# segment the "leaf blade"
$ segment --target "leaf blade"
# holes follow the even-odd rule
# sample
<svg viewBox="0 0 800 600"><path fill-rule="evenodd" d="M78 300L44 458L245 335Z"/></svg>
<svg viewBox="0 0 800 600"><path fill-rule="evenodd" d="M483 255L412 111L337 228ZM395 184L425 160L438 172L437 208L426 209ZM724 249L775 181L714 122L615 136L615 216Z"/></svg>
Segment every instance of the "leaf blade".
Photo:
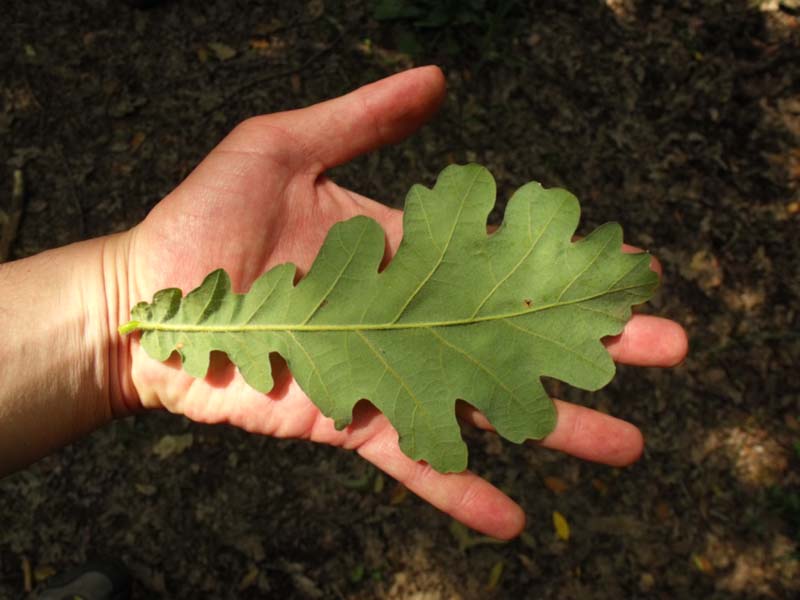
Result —
<svg viewBox="0 0 800 600"><path fill-rule="evenodd" d="M233 293L225 271L213 271L200 286L182 298L179 290L161 290L150 303L137 304L124 331L142 330L141 344L151 356L164 361L176 348L189 374L204 376L211 351L225 351L252 387L265 392L272 388L268 354L281 353L302 389L340 429L350 423L353 406L363 397L374 403L396 427L403 451L443 472L466 469L467 454L455 416L455 401L461 399L481 409L500 434L513 442L542 438L555 428L556 412L541 383L541 376L554 377L587 390L599 389L614 376L615 366L600 340L621 332L633 306L649 299L658 283L657 277L649 268L649 255L623 254L621 227L608 223L578 242L571 241L581 212L576 198L564 190L548 190L535 183L525 184L510 199L504 224L493 234L487 235L484 223L494 203L495 183L488 171L479 165L453 166L444 169L432 189L414 185L407 196L403 240L388 267L379 273L385 233L375 222L360 216L333 226L308 274L295 286L293 265L280 265L261 276L246 294Z"/></svg>

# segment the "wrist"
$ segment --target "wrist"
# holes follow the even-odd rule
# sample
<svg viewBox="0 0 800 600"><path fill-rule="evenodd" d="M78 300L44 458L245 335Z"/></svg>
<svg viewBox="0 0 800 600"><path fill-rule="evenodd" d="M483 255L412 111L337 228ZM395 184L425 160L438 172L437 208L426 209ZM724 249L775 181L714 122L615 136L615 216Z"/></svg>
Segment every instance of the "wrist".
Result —
<svg viewBox="0 0 800 600"><path fill-rule="evenodd" d="M0 266L0 329L5 337L0 349L0 460L0 474L19 468L103 425L117 415L128 414L135 405L136 396L129 384L129 354L116 329L120 312L127 310L118 282L124 280L121 248L124 244L124 234L75 244Z"/></svg>
<svg viewBox="0 0 800 600"><path fill-rule="evenodd" d="M100 252L99 279L103 286L87 305L88 317L96 324L97 336L95 344L97 372L96 377L105 397L112 417L122 417L142 411L142 406L131 376L131 348L132 336L119 333L119 327L130 319L130 291L128 267L128 259L131 233L127 232L101 238L102 246Z"/></svg>

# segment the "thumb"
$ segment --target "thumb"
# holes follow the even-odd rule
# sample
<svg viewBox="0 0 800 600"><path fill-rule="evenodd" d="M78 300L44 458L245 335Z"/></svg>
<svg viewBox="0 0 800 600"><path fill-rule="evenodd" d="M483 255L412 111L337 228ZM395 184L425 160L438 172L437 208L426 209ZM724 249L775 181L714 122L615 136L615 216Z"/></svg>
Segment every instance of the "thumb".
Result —
<svg viewBox="0 0 800 600"><path fill-rule="evenodd" d="M437 111L445 96L445 79L441 70L433 65L405 71L362 87L346 95L301 109L262 116L266 129L278 128L292 133L292 138L296 142L295 151L303 154L302 161L314 161L314 170L318 173L385 145L396 143L413 133Z"/></svg>

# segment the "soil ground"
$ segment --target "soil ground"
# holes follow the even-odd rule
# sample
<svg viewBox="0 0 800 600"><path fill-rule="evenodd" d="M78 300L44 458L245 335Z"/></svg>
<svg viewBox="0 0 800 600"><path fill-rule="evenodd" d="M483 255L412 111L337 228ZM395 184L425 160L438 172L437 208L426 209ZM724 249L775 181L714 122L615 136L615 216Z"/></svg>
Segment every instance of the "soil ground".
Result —
<svg viewBox="0 0 800 600"><path fill-rule="evenodd" d="M26 186L22 220L11 258L130 227L144 217L238 121L255 114L308 105L415 64L439 63L448 75L449 99L437 119L410 140L358 160L332 174L354 190L398 206L412 182L430 184L448 162L476 161L489 167L498 180L501 201L529 179L566 187L582 198L585 230L610 219L623 223L628 241L653 251L664 262L665 284L649 310L681 321L691 334L692 352L684 364L673 370L620 368L615 382L594 395L563 387L558 394L629 419L641 427L648 441L644 458L629 469L609 469L467 429L472 468L518 499L529 517L525 535L502 545L466 532L352 455L330 448L250 436L233 428L200 426L162 413L137 416L112 425L0 482L0 599L24 596L26 570L34 581L96 555L119 557L131 568L137 598L380 598L426 600L461 598L784 598L800 596L798 529L800 525L800 373L800 13L797 1L637 0L438 3L424 0L401 3L421 10L416 18L388 19L380 3L362 0L159 2L146 10L113 0L10 2L0 12L0 209L10 207L13 172L21 169ZM558 539L551 519L558 510L572 528L569 541Z"/></svg>

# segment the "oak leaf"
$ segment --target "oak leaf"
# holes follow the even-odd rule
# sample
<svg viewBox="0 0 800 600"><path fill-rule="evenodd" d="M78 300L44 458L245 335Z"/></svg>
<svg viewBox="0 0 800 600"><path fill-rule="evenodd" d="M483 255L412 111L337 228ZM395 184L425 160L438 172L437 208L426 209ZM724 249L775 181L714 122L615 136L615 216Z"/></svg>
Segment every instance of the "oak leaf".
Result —
<svg viewBox="0 0 800 600"><path fill-rule="evenodd" d="M295 265L278 265L256 280L246 294L233 293L228 275L220 269L209 274L201 286L182 297L180 289L161 290L150 303L139 303L132 309L132 321L119 329L124 333L141 330L141 343L150 356L163 361L177 350L189 375L204 377L212 350L225 352L251 386L265 393L273 387L268 354L279 353L306 394L340 429L350 423L354 405L361 399L369 399L397 428L401 449L413 459L426 461L441 472L463 471L467 465L467 451L456 420L455 403L460 398L482 411L503 438L516 442L542 438L553 430L557 414L540 380L546 376L592 391L608 383L616 371L601 339L621 332L633 306L648 300L659 283L648 254L622 253L622 231L618 224L605 224L578 242L572 240L581 212L576 197L563 189L546 189L534 182L524 185L509 200L501 227L487 235L486 222L495 200L495 183L490 173L480 165L451 166L442 171L433 189L414 185L406 198L402 243L388 266L380 272L385 245L382 227L364 216L333 225L308 274L295 285Z"/></svg>

